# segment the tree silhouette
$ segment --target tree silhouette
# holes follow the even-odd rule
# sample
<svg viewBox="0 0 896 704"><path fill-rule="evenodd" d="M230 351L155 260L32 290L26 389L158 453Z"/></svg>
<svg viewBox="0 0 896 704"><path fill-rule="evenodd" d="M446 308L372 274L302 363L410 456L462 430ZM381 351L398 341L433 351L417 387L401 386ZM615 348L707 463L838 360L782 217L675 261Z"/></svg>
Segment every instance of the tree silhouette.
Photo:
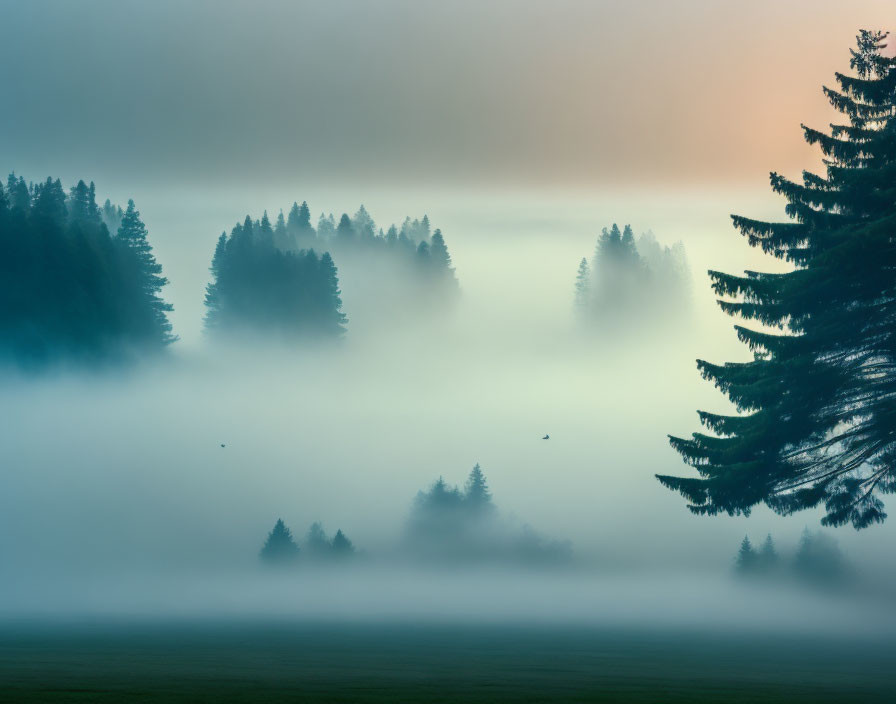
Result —
<svg viewBox="0 0 896 704"><path fill-rule="evenodd" d="M590 296L590 281L591 273L586 258L583 257L580 262L576 276L575 287L575 295L574 304L577 310L582 310L588 305Z"/></svg>
<svg viewBox="0 0 896 704"><path fill-rule="evenodd" d="M275 234L266 215L255 224L248 215L244 222L235 226L229 237L223 235L218 239L210 268L212 279L206 290L206 329L217 332L251 329L256 331L275 332L291 335L338 337L345 331L346 316L341 311L342 304L336 267L329 253L318 256L313 250L281 251L274 243Z"/></svg>
<svg viewBox="0 0 896 704"><path fill-rule="evenodd" d="M651 232L645 233L636 241L632 227L626 224L622 230L615 223L609 228L603 228L596 245L591 265L584 258L580 261L576 276L574 291L574 303L582 321L617 325L651 316L656 320L667 319L670 313L678 314L687 310L690 274L683 246L679 243L672 247L661 247Z"/></svg>
<svg viewBox="0 0 896 704"><path fill-rule="evenodd" d="M0 198L0 356L21 366L38 368L57 361L95 363L127 359L137 354L160 350L174 339L167 316L172 307L163 301L160 292L166 281L149 245L146 229L131 201L127 214L108 202L102 210L97 206L95 184L78 181L67 197L60 181L52 179L28 186L24 179L11 174ZM113 237L105 221L107 216L120 224Z"/></svg>
<svg viewBox="0 0 896 704"><path fill-rule="evenodd" d="M758 563L758 557L748 537L745 536L738 551L735 563L735 567L736 571L742 574L747 574L755 571Z"/></svg>
<svg viewBox="0 0 896 704"><path fill-rule="evenodd" d="M338 241L344 244L352 243L356 238L356 233L350 218L347 214L343 213L337 226L335 235Z"/></svg>
<svg viewBox="0 0 896 704"><path fill-rule="evenodd" d="M823 89L832 104L846 119L825 132L803 126L807 142L818 145L825 156L826 175L804 173L801 184L771 173L771 188L787 200L785 211L795 222L767 223L734 215L733 222L752 245L794 266L789 273L746 272L743 277L710 271L721 309L762 325L765 330L736 325L737 335L755 354L752 362L719 364L699 360L699 371L729 397L739 413L732 416L700 411L700 419L710 433L695 433L689 438L671 437L672 445L697 472L699 477L658 477L664 485L683 494L695 514L745 514L761 502L783 515L824 504L824 526L851 523L857 530L886 518L879 495L896 490L896 439L893 406L896 372L894 325L896 310L896 249L892 234L896 153L896 62L882 54L886 34L862 30L850 64L857 76L835 74L841 90Z"/></svg>
<svg viewBox="0 0 896 704"><path fill-rule="evenodd" d="M758 554L758 562L762 569L766 571L772 571L777 567L779 559L772 536L768 534Z"/></svg>
<svg viewBox="0 0 896 704"><path fill-rule="evenodd" d="M332 544L325 532L321 523L316 521L312 523L305 538L304 543L307 553L312 557L316 559L326 558L331 554L332 548Z"/></svg>
<svg viewBox="0 0 896 704"><path fill-rule="evenodd" d="M338 529L331 543L331 548L334 555L338 557L349 556L355 553L355 549L351 541L347 538L341 529Z"/></svg>
<svg viewBox="0 0 896 704"><path fill-rule="evenodd" d="M797 576L817 584L831 583L842 580L847 574L845 561L837 543L832 537L819 532L814 532L804 529L793 562L793 567Z"/></svg>
<svg viewBox="0 0 896 704"><path fill-rule="evenodd" d="M471 471L464 487L463 500L469 511L476 515L481 515L486 514L494 510L491 494L488 488L487 482L478 462Z"/></svg>
<svg viewBox="0 0 896 704"><path fill-rule="evenodd" d="M164 344L172 341L171 326L167 319L167 313L173 310L173 306L162 300L159 292L169 282L162 274L162 266L156 262L147 239L147 231L136 208L133 200L129 200L117 233L117 239L128 247L133 254L137 265L133 272L134 279L137 283L144 299L144 308L149 314L146 324L146 334L157 338L157 343ZM88 206L92 214L95 207Z"/></svg>
<svg viewBox="0 0 896 704"><path fill-rule="evenodd" d="M260 552L260 558L266 563L279 565L294 563L301 552L293 539L291 532L282 519L278 519L268 536Z"/></svg>

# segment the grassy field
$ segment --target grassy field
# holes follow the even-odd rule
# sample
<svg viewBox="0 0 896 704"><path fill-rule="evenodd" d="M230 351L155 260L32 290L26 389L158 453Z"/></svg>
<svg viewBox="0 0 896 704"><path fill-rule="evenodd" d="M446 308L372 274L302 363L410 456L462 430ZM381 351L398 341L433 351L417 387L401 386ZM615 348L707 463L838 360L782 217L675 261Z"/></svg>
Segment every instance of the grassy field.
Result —
<svg viewBox="0 0 896 704"><path fill-rule="evenodd" d="M546 627L414 625L279 624L248 623L158 624L124 623L97 625L7 624L0 626L0 702L426 702L489 701L512 702L896 702L896 642L822 637Z"/></svg>

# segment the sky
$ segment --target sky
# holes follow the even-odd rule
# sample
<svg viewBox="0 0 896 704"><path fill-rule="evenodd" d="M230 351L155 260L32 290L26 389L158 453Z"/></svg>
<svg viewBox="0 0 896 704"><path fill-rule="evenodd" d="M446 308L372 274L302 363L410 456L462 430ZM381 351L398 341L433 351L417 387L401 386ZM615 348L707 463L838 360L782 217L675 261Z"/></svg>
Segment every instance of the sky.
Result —
<svg viewBox="0 0 896 704"><path fill-rule="evenodd" d="M817 162L817 155L800 137L800 121L823 126L832 116L820 88L848 65L848 50L859 27L888 28L896 12L885 0L799 0L740 3L699 0L496 2L292 2L86 0L82 2L1 0L0 46L4 46L4 108L0 113L0 153L6 166L35 179L50 174L98 181L157 184L332 184L490 188L619 186L627 187L765 183L769 169L791 174Z"/></svg>

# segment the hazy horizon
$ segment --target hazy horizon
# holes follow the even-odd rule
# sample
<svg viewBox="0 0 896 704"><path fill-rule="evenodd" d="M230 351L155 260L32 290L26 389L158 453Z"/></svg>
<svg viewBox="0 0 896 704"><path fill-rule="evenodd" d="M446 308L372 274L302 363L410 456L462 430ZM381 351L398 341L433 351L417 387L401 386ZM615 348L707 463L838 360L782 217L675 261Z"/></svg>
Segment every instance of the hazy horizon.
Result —
<svg viewBox="0 0 896 704"><path fill-rule="evenodd" d="M3 86L12 109L0 114L0 151L6 165L39 180L51 174L69 181L84 177L125 189L136 198L149 185L233 186L251 183L267 189L385 185L422 187L659 187L693 185L762 186L770 169L796 176L802 168L818 166L815 150L800 139L800 122L823 128L834 115L820 89L848 66L848 48L859 29L891 26L893 11L884 0L862 0L847 7L833 1L755 2L743 6L699 0L679 4L659 1L426 3L398 0L378 3L265 1L245 5L234 0L148 3L93 0L76 4L41 0L5 4L0 36L10 68Z"/></svg>

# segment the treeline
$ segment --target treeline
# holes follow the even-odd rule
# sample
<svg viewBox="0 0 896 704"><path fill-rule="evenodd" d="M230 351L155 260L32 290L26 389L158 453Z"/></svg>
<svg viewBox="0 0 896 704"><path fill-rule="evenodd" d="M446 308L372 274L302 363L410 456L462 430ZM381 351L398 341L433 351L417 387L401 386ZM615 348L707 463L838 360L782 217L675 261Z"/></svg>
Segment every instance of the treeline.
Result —
<svg viewBox="0 0 896 704"><path fill-rule="evenodd" d="M282 520L278 519L268 536L259 554L260 558L264 563L274 565L286 565L297 564L301 561L319 562L344 560L356 554L354 546L340 528L331 539L326 533L320 521L312 523L300 546L294 538L291 531Z"/></svg>
<svg viewBox="0 0 896 704"><path fill-rule="evenodd" d="M18 365L31 368L62 361L97 362L123 358L164 348L175 339L167 315L173 308L161 298L160 291L167 282L147 240L147 231L132 200L124 211L107 202L102 210L97 204L94 184L80 181L66 193L60 180L50 178L38 184L30 183L12 173L5 186L0 182L0 355Z"/></svg>
<svg viewBox="0 0 896 704"><path fill-rule="evenodd" d="M423 306L428 313L456 297L458 287L451 258L440 230L431 231L428 217L390 226L386 232L376 226L363 204L352 218L344 212L337 223L333 215L321 215L315 229L307 204L294 204L285 217L282 210L272 225L267 213L254 222L250 217L219 238L211 266L212 279L206 294L206 326L210 331L249 327L334 336L343 334L346 324L336 266L331 251L364 295L357 296L359 305L370 299L392 317L405 305Z"/></svg>
<svg viewBox="0 0 896 704"><path fill-rule="evenodd" d="M530 564L561 563L571 561L572 551L569 542L546 539L527 526L518 527L500 517L484 474L478 464L470 472L463 488L449 485L441 477L427 489L418 492L413 502L397 552L399 558L427 564L482 563L497 564ZM296 541L282 520L278 520L259 553L263 562L274 564L298 564L303 560L320 563L336 559L340 560L355 554L354 546L340 529L332 539L326 535L320 523L313 523L303 541Z"/></svg>
<svg viewBox="0 0 896 704"><path fill-rule="evenodd" d="M821 532L812 532L807 529L803 533L796 549L789 560L782 559L771 535L767 535L761 546L757 550L746 535L741 543L735 559L735 571L739 576L748 577L778 578L789 576L819 585L832 585L844 582L850 574L850 569L836 541L831 537Z"/></svg>
<svg viewBox="0 0 896 704"><path fill-rule="evenodd" d="M160 296L167 282L149 244L147 230L132 200L125 209L108 201L98 206L95 185L81 180L67 192L58 178L30 184L13 173L0 188L0 360L35 369L54 362L95 363L128 358L163 348L175 340L168 317L173 307ZM205 291L205 326L212 331L257 328L292 335L339 337L346 328L337 268L329 250L339 252L356 278L369 283L360 285L359 307L371 300L393 318L400 317L402 303L431 312L457 296L458 288L451 258L440 230L431 231L428 216L379 230L363 205L353 217L321 216L315 229L306 202L271 223L266 214L254 222L250 217L219 238L211 263L212 279Z"/></svg>
<svg viewBox="0 0 896 704"><path fill-rule="evenodd" d="M590 263L586 257L580 261L574 286L574 304L577 313L582 321L606 323L620 322L652 315L680 312L687 308L690 292L691 275L685 250L681 242L670 247L660 245L651 231L644 233L636 240L631 225L626 225L622 231L614 224L609 228L603 228Z"/></svg>

